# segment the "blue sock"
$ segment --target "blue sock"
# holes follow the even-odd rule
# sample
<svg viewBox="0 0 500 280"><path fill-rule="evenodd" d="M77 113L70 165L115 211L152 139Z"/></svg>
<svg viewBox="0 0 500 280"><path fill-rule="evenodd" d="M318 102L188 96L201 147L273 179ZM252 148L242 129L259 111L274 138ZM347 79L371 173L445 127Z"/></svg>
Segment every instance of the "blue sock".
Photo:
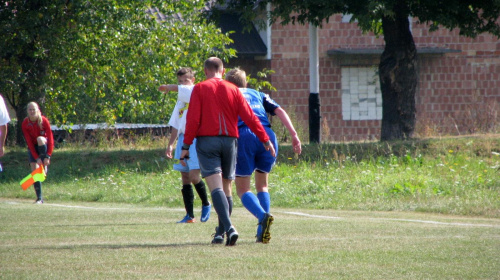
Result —
<svg viewBox="0 0 500 280"><path fill-rule="evenodd" d="M268 192L259 192L257 195L259 201L261 206L267 214L268 213L270 212L270 202L271 204L270 196Z"/></svg>
<svg viewBox="0 0 500 280"><path fill-rule="evenodd" d="M259 221L263 218L266 212L262 208L259 203L259 201L257 197L251 192L246 192L246 193L242 195L241 199L242 203L246 209L252 213Z"/></svg>

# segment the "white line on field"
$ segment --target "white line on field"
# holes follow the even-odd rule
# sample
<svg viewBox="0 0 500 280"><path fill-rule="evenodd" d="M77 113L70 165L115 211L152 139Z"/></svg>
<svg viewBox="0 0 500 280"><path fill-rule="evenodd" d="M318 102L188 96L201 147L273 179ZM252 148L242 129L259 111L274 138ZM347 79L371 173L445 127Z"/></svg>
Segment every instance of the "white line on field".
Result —
<svg viewBox="0 0 500 280"><path fill-rule="evenodd" d="M86 209L99 210L158 210L165 211L165 209L167 209L173 211L185 211L184 209L164 208L118 208L96 207L82 206L72 205L54 204L50 203L52 204L47 204L51 206L70 208Z"/></svg>
<svg viewBox="0 0 500 280"><path fill-rule="evenodd" d="M139 208L125 207L118 208L116 207L92 207L88 206L72 205L57 204L51 203L44 203L42 207L51 206L67 208L85 209L98 210L140 210L144 209L151 210L159 210L164 211L166 208ZM20 204L19 202L9 201L4 201L6 202L2 202L2 203L14 205ZM184 211L186 210L182 209L167 208L168 209L170 210L177 211Z"/></svg>
<svg viewBox="0 0 500 280"><path fill-rule="evenodd" d="M298 212L290 212L284 211L286 212L281 212L283 213L293 215L309 217L316 218L333 219L342 219L344 218L338 217L326 216L318 215L314 215Z"/></svg>
<svg viewBox="0 0 500 280"><path fill-rule="evenodd" d="M442 222L426 220L407 219L385 218L370 218L370 220L380 220L399 221L419 223L424 223L440 225L460 226L475 227L487 227L500 228L500 225L484 224L478 224L458 223L454 223ZM318 215L314 215L298 212L289 212L285 211L281 213L300 216L315 218L328 219L336 219L334 220L346 219L346 218L330 216Z"/></svg>
<svg viewBox="0 0 500 280"><path fill-rule="evenodd" d="M421 220L405 219L401 219L381 218L386 220L401 221L409 222L424 223L442 225L464 226L479 227L495 227L500 228L500 226L496 225L488 224L477 224L457 223L440 222L436 221Z"/></svg>
<svg viewBox="0 0 500 280"><path fill-rule="evenodd" d="M129 210L132 208L103 208L95 207L81 206L71 205L53 204L51 203L48 205L52 206L70 208L88 209L99 210Z"/></svg>
<svg viewBox="0 0 500 280"><path fill-rule="evenodd" d="M476 227L485 227L500 228L500 225L488 224L476 224L464 223L446 222L442 222L427 220L408 219L386 218L368 218L371 220L380 220L399 221L406 222L423 223L441 225L457 226ZM136 208L116 208L94 207L87 206L69 205L47 203L46 206L52 206L70 208L84 209L101 210L132 210ZM311 218L317 218L324 219L337 220L348 219L343 217L328 216L322 215L314 215L300 212L280 211L276 211L286 214L299 216ZM146 208L147 210L176 211L185 211L184 209L162 208ZM18 204L18 202L7 201L3 203L10 204ZM136 210L140 210L139 208Z"/></svg>

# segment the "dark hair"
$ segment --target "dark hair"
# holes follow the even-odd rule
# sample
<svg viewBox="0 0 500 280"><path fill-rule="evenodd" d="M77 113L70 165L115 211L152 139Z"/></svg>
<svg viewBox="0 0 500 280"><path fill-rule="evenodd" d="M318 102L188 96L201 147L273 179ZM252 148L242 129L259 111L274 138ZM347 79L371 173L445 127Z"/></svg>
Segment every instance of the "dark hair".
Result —
<svg viewBox="0 0 500 280"><path fill-rule="evenodd" d="M225 78L228 81L234 84L240 88L245 88L247 84L246 79L246 75L245 71L237 67L237 68L232 69L226 73Z"/></svg>
<svg viewBox="0 0 500 280"><path fill-rule="evenodd" d="M179 78L181 76L187 75L187 78L192 79L194 77L194 73L192 69L189 67L183 67L179 69L176 74Z"/></svg>
<svg viewBox="0 0 500 280"><path fill-rule="evenodd" d="M211 57L207 59L204 64L204 68L208 70L218 72L222 70L223 68L223 61L216 57Z"/></svg>

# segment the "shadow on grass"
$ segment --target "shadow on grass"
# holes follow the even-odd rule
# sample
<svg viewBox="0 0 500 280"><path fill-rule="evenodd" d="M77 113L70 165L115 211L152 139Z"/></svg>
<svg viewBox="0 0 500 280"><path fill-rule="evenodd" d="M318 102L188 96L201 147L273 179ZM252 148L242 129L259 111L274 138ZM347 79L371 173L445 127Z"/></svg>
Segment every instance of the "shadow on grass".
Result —
<svg viewBox="0 0 500 280"><path fill-rule="evenodd" d="M65 181L69 179L80 178L84 178L88 176L92 176L96 177L121 172L147 173L164 172L172 169L174 160L165 158L164 149L138 150L121 150L105 151L86 149L64 150L61 151L55 150L52 156L50 165L48 168L48 175L54 181ZM11 181L19 181L30 173L30 169L27 158L27 152L21 149L17 149L6 154L1 160L3 167L3 172L0 172L0 180Z"/></svg>
<svg viewBox="0 0 500 280"><path fill-rule="evenodd" d="M188 243L157 244L87 244L79 245L45 246L33 247L29 249L35 250L63 250L86 249L131 249L166 248L188 247L195 246L213 246L208 242L186 242ZM221 246L220 244L218 245L212 245L215 246Z"/></svg>

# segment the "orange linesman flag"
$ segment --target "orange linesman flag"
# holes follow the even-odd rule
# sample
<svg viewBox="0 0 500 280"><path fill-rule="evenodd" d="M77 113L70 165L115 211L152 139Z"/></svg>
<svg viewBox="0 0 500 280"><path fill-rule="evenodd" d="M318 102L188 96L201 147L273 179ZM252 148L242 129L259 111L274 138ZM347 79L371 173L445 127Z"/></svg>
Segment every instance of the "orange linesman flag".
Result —
<svg viewBox="0 0 500 280"><path fill-rule="evenodd" d="M24 178L20 183L21 186L23 190L25 190L30 187L33 183L38 182L42 182L45 180L46 176L46 174L43 165L41 165L36 169L29 175Z"/></svg>

